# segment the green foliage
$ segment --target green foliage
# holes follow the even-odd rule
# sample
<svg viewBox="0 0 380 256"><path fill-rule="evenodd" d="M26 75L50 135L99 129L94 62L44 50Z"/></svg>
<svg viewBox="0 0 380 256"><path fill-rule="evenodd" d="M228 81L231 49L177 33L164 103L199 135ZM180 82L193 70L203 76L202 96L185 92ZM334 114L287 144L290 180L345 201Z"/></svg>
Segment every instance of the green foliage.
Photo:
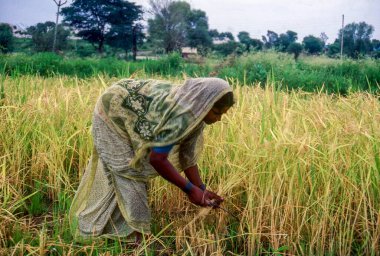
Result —
<svg viewBox="0 0 380 256"><path fill-rule="evenodd" d="M305 91L316 92L322 90L328 93L332 93L345 94L356 91L368 91L372 93L379 93L380 71L380 62L369 60L358 61L346 60L342 63L341 61L324 58L313 57L301 59L296 62L290 55L284 54L273 53L258 53L243 57L238 58L233 65L227 65L219 70L219 77L223 78L228 77L236 79L247 84L252 84L259 83L264 86L268 81L274 83L284 89L294 90L301 89Z"/></svg>
<svg viewBox="0 0 380 256"><path fill-rule="evenodd" d="M37 25L33 26L27 28L27 33L32 36L32 46L36 52L41 52L52 51L54 38L55 23L49 21L44 23L38 23ZM68 48L68 39L70 32L66 29L65 29L63 25L57 25L57 34L56 49L60 51L64 50Z"/></svg>
<svg viewBox="0 0 380 256"><path fill-rule="evenodd" d="M340 44L338 40L337 40L332 44L328 45L328 51L327 53L329 57L336 57L340 52Z"/></svg>
<svg viewBox="0 0 380 256"><path fill-rule="evenodd" d="M297 33L293 31L287 31L285 34L281 33L278 39L278 47L279 51L284 52L286 52L291 44L295 43L298 37L297 38Z"/></svg>
<svg viewBox="0 0 380 256"><path fill-rule="evenodd" d="M21 53L25 53L30 54L34 51L32 49L33 45L32 40L31 38L27 38L23 37L24 38L19 38L15 37L14 40L14 51L12 52Z"/></svg>
<svg viewBox="0 0 380 256"><path fill-rule="evenodd" d="M168 53L176 50L180 50L181 47L185 46L187 38L186 31L188 27L187 20L191 12L191 7L187 2L179 1L151 1L151 8L153 12L154 16L153 18L148 20L148 33L150 37L150 41L154 42L158 47L164 48L166 53Z"/></svg>
<svg viewBox="0 0 380 256"><path fill-rule="evenodd" d="M29 232L27 233L19 226L21 225L13 225L15 226L11 227L12 233L12 237L10 241L8 242L8 246L14 246L23 240L29 238L30 236Z"/></svg>
<svg viewBox="0 0 380 256"><path fill-rule="evenodd" d="M5 23L0 23L0 52L5 53L11 52L13 49L13 44L14 40L13 33L12 29L10 25Z"/></svg>
<svg viewBox="0 0 380 256"><path fill-rule="evenodd" d="M235 40L233 34L230 32L218 32L218 30L216 29L212 29L208 31L211 38L215 40L215 39L220 40L229 40L233 41Z"/></svg>
<svg viewBox="0 0 380 256"><path fill-rule="evenodd" d="M26 208L29 214L33 216L38 216L47 211L48 209L47 204L46 206L47 199L45 195L46 191L46 187L40 182L36 181L34 183L34 187L30 190L35 192L30 196L28 201L26 205Z"/></svg>
<svg viewBox="0 0 380 256"><path fill-rule="evenodd" d="M320 38L315 37L311 35L304 37L303 42L304 47L305 51L312 55L321 53L323 49L324 43Z"/></svg>
<svg viewBox="0 0 380 256"><path fill-rule="evenodd" d="M344 53L352 58L358 58L362 55L365 55L371 52L372 50L371 40L370 39L374 31L374 27L364 22L357 23L353 22L354 23L347 24L344 28L339 31L339 41L343 32L343 40L344 44L343 51Z"/></svg>
<svg viewBox="0 0 380 256"><path fill-rule="evenodd" d="M142 19L142 13L141 7L129 2L125 1L120 1L116 3L118 5L118 9L115 9L114 14L109 17L111 17L110 21L111 25L110 31L106 35L106 40L109 45L118 48L123 49L127 54L127 51L132 50L134 53L134 60L135 58L138 44L141 45L144 37L143 31L143 26L136 22Z"/></svg>
<svg viewBox="0 0 380 256"><path fill-rule="evenodd" d="M218 54L225 56L229 55L237 51L240 52L245 48L243 44L233 41L228 41L230 42L214 45L213 50Z"/></svg>
<svg viewBox="0 0 380 256"><path fill-rule="evenodd" d="M374 51L380 51L380 40L374 39L372 41L372 46Z"/></svg>
<svg viewBox="0 0 380 256"><path fill-rule="evenodd" d="M294 42L290 44L287 48L287 52L291 54L294 54L294 59L297 60L299 56L302 51L302 49L303 49L301 44Z"/></svg>
<svg viewBox="0 0 380 256"><path fill-rule="evenodd" d="M280 43L278 34L273 31L269 30L268 29L267 34L266 38L265 36L262 37L264 44L264 46L268 49L272 48L277 49L279 48L279 43Z"/></svg>
<svg viewBox="0 0 380 256"><path fill-rule="evenodd" d="M92 45L85 41L81 40L78 40L74 42L74 47L73 47L75 51L73 52L79 57L84 58L89 57L95 54L96 53L94 48Z"/></svg>
<svg viewBox="0 0 380 256"><path fill-rule="evenodd" d="M239 41L244 45L245 45L245 51L249 52L252 50L250 49L257 50L261 50L263 46L263 43L258 39L254 39L250 38L250 36L248 32L242 31L240 33L239 31L238 37Z"/></svg>
<svg viewBox="0 0 380 256"><path fill-rule="evenodd" d="M350 60L341 61L322 57L303 57L295 61L291 55L283 53L267 52L259 52L245 56L232 55L225 61L221 63L220 58L214 60L212 59L202 64L187 63L181 57L179 53L174 53L156 60L148 60L129 62L112 58L89 58L85 59L75 58L65 58L52 53L41 53L33 55L27 55L19 54L11 56L4 55L0 60L0 72L7 75L16 76L27 74L37 74L44 76L64 75L82 77L88 77L100 74L119 77L128 77L135 73L145 76L181 77L185 74L191 77L207 76L214 74L221 78L229 77L245 84L259 84L264 85L272 82L284 89L300 89L313 92L323 90L329 93L345 94L356 91L367 91L373 93L379 93L380 73L380 62L376 60L362 60L358 61ZM232 42L233 46L229 51L236 51L236 42Z"/></svg>
<svg viewBox="0 0 380 256"><path fill-rule="evenodd" d="M69 7L62 8L62 14L64 17L64 22L67 23L77 31L77 35L90 42L97 45L98 52L102 53L104 49L104 45L108 37L112 39L118 46L124 49L128 49L132 42L130 39L132 35L133 24L137 21L141 19L142 12L141 7L127 1L117 0L112 1L94 0L74 0Z"/></svg>
<svg viewBox="0 0 380 256"><path fill-rule="evenodd" d="M178 50L184 46L188 46L196 48L204 48L212 46L212 41L208 29L208 19L204 11L191 9L191 5L184 1L151 1L151 7L154 17L148 20L148 28L149 40L155 44L155 45L164 49L166 53Z"/></svg>
<svg viewBox="0 0 380 256"><path fill-rule="evenodd" d="M187 43L190 47L199 48L204 48L211 47L212 45L212 40L208 32L208 19L205 12L201 10L191 10L187 21L188 25L187 30Z"/></svg>
<svg viewBox="0 0 380 256"><path fill-rule="evenodd" d="M180 76L183 71L189 75L206 76L210 70L207 66L192 64L185 64L179 53L173 53L157 60L148 60L133 62L127 62L122 60L118 60L114 58L101 58L103 59L91 58L84 59L80 58L73 58L67 59L53 53L39 53L34 55L27 55L19 54L12 56L6 56L0 59L0 73L15 76L28 74L32 75L37 74L44 76L65 75L81 77L86 77L95 76L99 74L106 74L110 76L127 77L136 72L142 72L151 75L174 76Z"/></svg>
<svg viewBox="0 0 380 256"><path fill-rule="evenodd" d="M107 42L110 46L124 50L126 59L128 55L128 51L132 50L134 60L136 60L137 48L138 45L142 45L143 41L145 37L142 31L143 29L142 24L137 24L130 26L126 26L122 24L121 25L113 26L107 37Z"/></svg>
<svg viewBox="0 0 380 256"><path fill-rule="evenodd" d="M241 43L245 45L247 53L248 52L250 51L251 40L252 40L250 37L249 33L245 31L240 31L242 32L239 32L237 36L240 42Z"/></svg>
<svg viewBox="0 0 380 256"><path fill-rule="evenodd" d="M372 41L373 52L371 53L371 57L376 58L374 59L379 59L380 57L380 40L374 39Z"/></svg>

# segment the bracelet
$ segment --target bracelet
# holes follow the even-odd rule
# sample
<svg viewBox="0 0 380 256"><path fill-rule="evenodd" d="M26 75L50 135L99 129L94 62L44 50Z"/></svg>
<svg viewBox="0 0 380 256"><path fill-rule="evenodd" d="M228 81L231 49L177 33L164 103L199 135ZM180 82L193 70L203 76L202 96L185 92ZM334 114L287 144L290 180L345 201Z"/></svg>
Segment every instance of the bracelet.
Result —
<svg viewBox="0 0 380 256"><path fill-rule="evenodd" d="M192 190L193 186L193 184L189 181L188 181L185 186L182 190L187 194L188 193Z"/></svg>
<svg viewBox="0 0 380 256"><path fill-rule="evenodd" d="M206 189L206 185L202 183L199 187L202 191L205 191Z"/></svg>

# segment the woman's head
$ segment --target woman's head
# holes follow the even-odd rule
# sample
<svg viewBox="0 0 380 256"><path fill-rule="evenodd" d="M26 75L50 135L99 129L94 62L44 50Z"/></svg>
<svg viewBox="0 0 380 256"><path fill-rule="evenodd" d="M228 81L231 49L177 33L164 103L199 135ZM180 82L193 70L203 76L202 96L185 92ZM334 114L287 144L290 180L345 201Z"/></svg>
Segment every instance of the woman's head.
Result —
<svg viewBox="0 0 380 256"><path fill-rule="evenodd" d="M225 94L214 104L212 108L207 114L204 118L203 121L207 124L212 124L221 120L222 115L225 114L234 103L233 93L230 91Z"/></svg>
<svg viewBox="0 0 380 256"><path fill-rule="evenodd" d="M226 112L233 103L232 87L225 80L218 78L190 78L192 79L187 79L183 85L179 87L175 94L174 100L176 101L179 106L184 106L196 118L200 118L207 123L211 124L219 120L221 115ZM212 105L213 111L210 110ZM210 112L214 113L213 116Z"/></svg>

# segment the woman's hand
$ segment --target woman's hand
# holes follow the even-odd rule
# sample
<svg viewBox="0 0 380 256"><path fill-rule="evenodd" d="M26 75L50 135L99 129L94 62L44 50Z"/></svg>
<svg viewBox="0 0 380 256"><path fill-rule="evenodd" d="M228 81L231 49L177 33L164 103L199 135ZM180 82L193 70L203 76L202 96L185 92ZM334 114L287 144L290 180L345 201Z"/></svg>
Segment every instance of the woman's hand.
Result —
<svg viewBox="0 0 380 256"><path fill-rule="evenodd" d="M212 202L208 195L206 191L203 191L199 188L195 186L193 186L191 190L187 193L187 195L190 201L194 204L204 207L210 206L212 203Z"/></svg>
<svg viewBox="0 0 380 256"><path fill-rule="evenodd" d="M210 206L213 206L215 208L221 204L224 200L225 199L215 193L211 191L207 190L205 190L204 193L206 194L207 198L209 198L211 202Z"/></svg>
<svg viewBox="0 0 380 256"><path fill-rule="evenodd" d="M220 205L224 200L224 199L215 193L207 190L203 191L197 187L194 186L188 194L188 197L191 202L202 207L213 206L214 208Z"/></svg>

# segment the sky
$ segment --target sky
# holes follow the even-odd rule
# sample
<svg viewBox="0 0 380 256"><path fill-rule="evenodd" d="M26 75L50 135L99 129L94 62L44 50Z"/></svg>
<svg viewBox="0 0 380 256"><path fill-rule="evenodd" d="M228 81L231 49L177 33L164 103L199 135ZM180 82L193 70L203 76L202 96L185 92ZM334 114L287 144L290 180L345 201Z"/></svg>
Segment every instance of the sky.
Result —
<svg viewBox="0 0 380 256"><path fill-rule="evenodd" d="M199 9L205 11L209 21L209 29L216 29L220 32L232 32L235 36L241 31L245 31L249 33L252 38L260 39L270 30L280 34L290 30L298 33L299 43L305 36L312 35L319 37L323 31L329 37L328 42L331 43L337 38L338 31L342 26L342 15L344 15L344 24L348 24L354 22L358 23L363 21L375 27L373 38L380 40L380 0L187 0L193 9ZM0 0L0 21L17 25L22 25L25 27L37 24L38 22L55 21L55 15L57 8L53 0ZM148 0L130 0L148 9ZM68 0L67 7L72 0Z"/></svg>

